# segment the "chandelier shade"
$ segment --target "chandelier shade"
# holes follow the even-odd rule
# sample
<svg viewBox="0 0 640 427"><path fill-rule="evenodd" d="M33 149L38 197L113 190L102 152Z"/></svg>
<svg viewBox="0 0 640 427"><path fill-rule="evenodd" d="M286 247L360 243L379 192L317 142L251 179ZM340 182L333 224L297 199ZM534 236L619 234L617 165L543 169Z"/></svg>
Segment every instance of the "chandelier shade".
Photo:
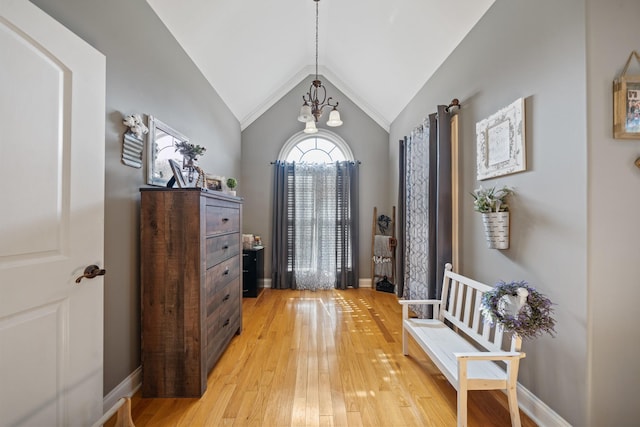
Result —
<svg viewBox="0 0 640 427"><path fill-rule="evenodd" d="M307 122L306 122L304 131L302 132L309 134L317 133L319 131L318 130L315 124L315 120L313 119Z"/></svg>
<svg viewBox="0 0 640 427"><path fill-rule="evenodd" d="M302 96L303 100L303 104L298 115L298 121L308 124L305 128L304 132L309 133L313 133L313 131L307 131L309 122L314 122L313 127L317 133L315 123L319 120L323 113L325 107L332 107L327 124L329 126L335 127L343 124L337 109L339 102L332 103L332 97L327 97L327 90L318 77L318 5L320 0L313 0L316 4L315 53L315 79L312 83L308 92Z"/></svg>
<svg viewBox="0 0 640 427"><path fill-rule="evenodd" d="M335 127L339 126L343 124L342 120L341 120L339 111L335 108L333 108L329 116L329 120L327 121L327 125L331 127Z"/></svg>

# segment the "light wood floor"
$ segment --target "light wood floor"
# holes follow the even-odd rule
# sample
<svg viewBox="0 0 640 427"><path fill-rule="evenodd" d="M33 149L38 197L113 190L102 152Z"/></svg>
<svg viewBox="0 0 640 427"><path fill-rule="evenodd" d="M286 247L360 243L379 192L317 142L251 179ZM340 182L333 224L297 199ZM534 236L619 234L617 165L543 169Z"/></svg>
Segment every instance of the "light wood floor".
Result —
<svg viewBox="0 0 640 427"><path fill-rule="evenodd" d="M137 427L156 426L456 426L456 392L414 343L410 343L410 356L401 355L401 309L394 295L366 288L346 291L298 291L265 289L258 299L243 299L243 333L235 338L208 377L208 388L202 399L148 399L135 395L132 402L132 417ZM469 426L511 426L505 397L501 392L471 391L469 395ZM536 426L531 420L521 413L523 427Z"/></svg>

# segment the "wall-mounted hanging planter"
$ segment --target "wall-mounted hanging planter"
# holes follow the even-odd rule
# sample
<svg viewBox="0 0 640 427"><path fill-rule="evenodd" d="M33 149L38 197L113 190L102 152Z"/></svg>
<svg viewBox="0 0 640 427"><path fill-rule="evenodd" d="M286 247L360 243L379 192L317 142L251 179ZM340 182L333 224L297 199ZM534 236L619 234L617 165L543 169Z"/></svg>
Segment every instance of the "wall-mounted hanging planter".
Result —
<svg viewBox="0 0 640 427"><path fill-rule="evenodd" d="M486 239L487 247L491 249L509 249L509 211L505 212L494 212L482 213L482 220Z"/></svg>
<svg viewBox="0 0 640 427"><path fill-rule="evenodd" d="M470 194L474 197L474 210L482 214L482 220L488 248L495 249L509 249L509 207L507 199L510 195L514 194L514 190L506 186L498 189L494 187L486 189L481 186Z"/></svg>

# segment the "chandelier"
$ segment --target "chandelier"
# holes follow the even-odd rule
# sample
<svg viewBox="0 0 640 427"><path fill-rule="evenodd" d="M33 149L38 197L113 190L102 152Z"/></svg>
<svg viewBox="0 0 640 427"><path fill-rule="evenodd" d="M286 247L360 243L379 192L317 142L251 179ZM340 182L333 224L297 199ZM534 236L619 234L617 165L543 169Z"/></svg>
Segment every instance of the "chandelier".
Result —
<svg viewBox="0 0 640 427"><path fill-rule="evenodd" d="M308 92L302 96L303 103L297 120L305 123L304 133L314 133L318 132L316 124L323 113L324 107L332 107L327 124L328 126L335 127L342 125L343 123L340 118L340 114L337 108L339 103L331 104L332 97L327 97L326 89L322 83L318 78L318 4L320 0L313 0L316 4L315 51L315 79L312 83Z"/></svg>

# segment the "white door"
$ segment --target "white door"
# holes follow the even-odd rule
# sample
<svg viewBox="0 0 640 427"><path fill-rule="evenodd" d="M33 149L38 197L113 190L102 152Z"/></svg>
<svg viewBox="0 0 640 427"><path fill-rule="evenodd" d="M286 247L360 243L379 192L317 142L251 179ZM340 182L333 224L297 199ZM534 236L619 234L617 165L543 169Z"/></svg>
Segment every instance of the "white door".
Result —
<svg viewBox="0 0 640 427"><path fill-rule="evenodd" d="M104 191L105 63L104 56L26 0L0 0L0 426L89 426L102 415L103 389L103 276L75 282L89 264L103 266Z"/></svg>

